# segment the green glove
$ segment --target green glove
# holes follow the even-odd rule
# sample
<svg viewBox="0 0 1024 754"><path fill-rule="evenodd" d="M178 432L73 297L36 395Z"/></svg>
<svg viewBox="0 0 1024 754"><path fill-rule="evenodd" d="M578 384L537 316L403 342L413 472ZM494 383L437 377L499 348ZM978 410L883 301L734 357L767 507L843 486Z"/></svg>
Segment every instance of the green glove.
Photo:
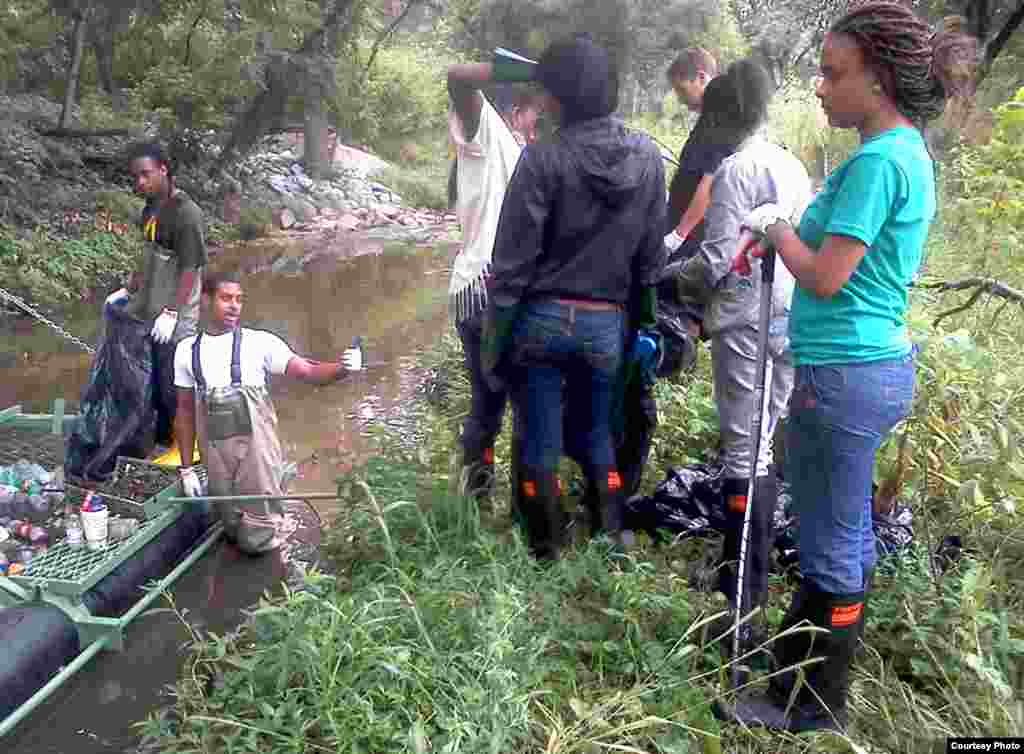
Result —
<svg viewBox="0 0 1024 754"><path fill-rule="evenodd" d="M512 332L518 312L518 306L502 306L492 303L485 312L481 340L481 367L486 381L494 388L502 386L504 382L502 373L506 355L512 341Z"/></svg>
<svg viewBox="0 0 1024 754"><path fill-rule="evenodd" d="M635 310L636 321L630 324L637 330L645 329L654 331L657 327L657 289L653 286L647 286L640 289Z"/></svg>
<svg viewBox="0 0 1024 754"><path fill-rule="evenodd" d="M497 48L494 52L491 77L494 82L504 83L527 82L534 80L537 68L537 62L524 57L503 48Z"/></svg>

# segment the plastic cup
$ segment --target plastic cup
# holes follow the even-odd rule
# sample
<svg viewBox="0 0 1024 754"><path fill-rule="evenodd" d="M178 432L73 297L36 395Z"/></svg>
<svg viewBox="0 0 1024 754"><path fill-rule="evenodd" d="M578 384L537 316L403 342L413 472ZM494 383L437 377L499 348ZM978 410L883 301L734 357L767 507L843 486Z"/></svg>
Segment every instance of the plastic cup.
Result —
<svg viewBox="0 0 1024 754"><path fill-rule="evenodd" d="M81 511L82 526L87 548L93 550L99 550L106 547L108 539L108 526L109 510L105 508L97 511Z"/></svg>

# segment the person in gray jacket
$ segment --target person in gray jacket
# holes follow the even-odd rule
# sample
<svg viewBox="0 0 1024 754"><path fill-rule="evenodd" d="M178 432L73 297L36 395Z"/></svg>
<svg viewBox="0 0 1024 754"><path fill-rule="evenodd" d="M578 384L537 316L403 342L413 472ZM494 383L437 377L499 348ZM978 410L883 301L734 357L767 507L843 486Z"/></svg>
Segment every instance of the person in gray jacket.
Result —
<svg viewBox="0 0 1024 754"><path fill-rule="evenodd" d="M700 253L686 262L677 276L680 297L705 303L704 331L711 343L714 392L719 414L721 453L725 479L723 488L728 526L718 571L718 588L734 603L742 527L747 504L753 505L744 581L742 615L763 603L766 596L773 517L777 497L776 478L771 465L770 439L787 403L793 385L794 371L788 356L787 325L794 280L787 270L778 264L772 291L762 291L759 274L743 276L731 269L743 221L752 209L769 200L798 214L811 198L811 182L805 167L793 154L768 140L762 132L773 87L768 73L754 61L740 60L707 88L702 116L727 139L739 145L714 174ZM751 458L750 435L754 406L757 363L759 302L762 295L773 296L766 383L769 393L763 422L760 458ZM753 465L758 469L752 501L747 499L747 482ZM740 635L749 642L750 632L747 623Z"/></svg>

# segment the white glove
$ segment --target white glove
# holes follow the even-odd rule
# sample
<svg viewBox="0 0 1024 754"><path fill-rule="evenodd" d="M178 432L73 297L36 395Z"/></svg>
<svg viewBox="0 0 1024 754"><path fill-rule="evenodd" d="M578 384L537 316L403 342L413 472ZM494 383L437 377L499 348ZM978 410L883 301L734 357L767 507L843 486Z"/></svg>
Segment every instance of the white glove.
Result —
<svg viewBox="0 0 1024 754"><path fill-rule="evenodd" d="M761 236L766 235L767 228L778 221L790 222L789 217L781 206L771 203L767 203L760 206L751 211L743 223L742 228L748 229Z"/></svg>
<svg viewBox="0 0 1024 754"><path fill-rule="evenodd" d="M187 467L178 469L184 493L188 497L202 497L205 493L202 483L195 471L193 467Z"/></svg>
<svg viewBox="0 0 1024 754"><path fill-rule="evenodd" d="M664 244L670 252L674 252L684 243L685 239L678 234L674 228L673 230L664 237Z"/></svg>
<svg viewBox="0 0 1024 754"><path fill-rule="evenodd" d="M121 288L108 296L105 300L105 306L115 306L120 304L129 298L129 291L125 288Z"/></svg>
<svg viewBox="0 0 1024 754"><path fill-rule="evenodd" d="M151 331L151 336L154 341L162 344L170 341L177 323L177 313L164 309L162 313L155 319L154 325Z"/></svg>
<svg viewBox="0 0 1024 754"><path fill-rule="evenodd" d="M358 348L349 348L344 351L340 360L345 369L350 372L360 371L362 368L362 351Z"/></svg>

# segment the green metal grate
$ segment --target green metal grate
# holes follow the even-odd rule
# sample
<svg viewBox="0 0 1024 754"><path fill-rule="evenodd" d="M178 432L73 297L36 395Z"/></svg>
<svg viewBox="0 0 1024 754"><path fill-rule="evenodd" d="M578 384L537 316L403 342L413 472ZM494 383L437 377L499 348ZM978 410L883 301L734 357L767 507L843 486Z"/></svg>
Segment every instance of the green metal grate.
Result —
<svg viewBox="0 0 1024 754"><path fill-rule="evenodd" d="M88 590L178 518L184 509L180 506L174 506L166 509L158 516L140 522L139 528L132 536L117 542L110 543L100 550L89 550L84 544L80 547L71 547L62 539L34 557L20 574L9 577L15 582L30 588L41 586L55 593L79 595Z"/></svg>

